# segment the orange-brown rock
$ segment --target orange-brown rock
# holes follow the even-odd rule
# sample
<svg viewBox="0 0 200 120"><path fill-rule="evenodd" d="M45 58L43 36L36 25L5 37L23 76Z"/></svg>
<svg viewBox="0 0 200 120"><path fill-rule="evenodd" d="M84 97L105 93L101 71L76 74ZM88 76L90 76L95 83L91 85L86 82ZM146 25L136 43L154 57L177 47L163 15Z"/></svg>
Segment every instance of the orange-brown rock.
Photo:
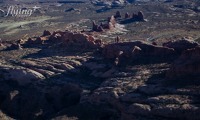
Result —
<svg viewBox="0 0 200 120"><path fill-rule="evenodd" d="M101 32L105 30L103 29L109 29L109 30L114 28L116 23L115 17L113 16L109 17L108 16L108 20L107 23L103 24L105 23L102 23L99 25L96 24L94 20L92 24L93 24L92 30L97 32Z"/></svg>
<svg viewBox="0 0 200 120"><path fill-rule="evenodd" d="M62 31L58 30L60 31L54 31L52 35L48 36L37 37L35 40L31 38L30 37L26 43L27 44L32 45L37 44L41 44L45 42L47 43L49 42L53 43L52 42L56 44L56 43L60 43L65 46L69 46L74 45L82 46L84 48L96 48L101 46L102 44L102 42L100 41L96 42L95 36L94 38L92 35L87 35L86 33L78 32L74 32L66 30L67 31Z"/></svg>
<svg viewBox="0 0 200 120"><path fill-rule="evenodd" d="M95 37L91 36L93 35L88 35L84 33L79 32L63 31L58 31L60 32L56 32L51 35L50 40L53 41L54 41L53 39L55 39L55 41L57 41L61 40L59 41L66 45L77 45L81 46L80 45L84 47L97 47L101 45L103 43L96 43L95 41ZM59 38L57 38L57 35L59 35Z"/></svg>

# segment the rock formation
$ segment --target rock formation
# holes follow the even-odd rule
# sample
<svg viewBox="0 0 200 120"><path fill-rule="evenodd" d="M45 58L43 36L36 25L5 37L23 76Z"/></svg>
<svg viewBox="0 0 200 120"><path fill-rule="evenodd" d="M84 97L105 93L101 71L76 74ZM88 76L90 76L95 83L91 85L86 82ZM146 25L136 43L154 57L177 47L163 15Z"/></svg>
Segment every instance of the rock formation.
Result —
<svg viewBox="0 0 200 120"><path fill-rule="evenodd" d="M116 23L116 22L115 18L116 17L112 16L108 18L108 24L110 22L114 27Z"/></svg>
<svg viewBox="0 0 200 120"><path fill-rule="evenodd" d="M43 35L41 36L46 36L51 35L51 32L47 30L44 30Z"/></svg>
<svg viewBox="0 0 200 120"><path fill-rule="evenodd" d="M115 42L118 43L119 43L120 39L120 37L118 36L115 38Z"/></svg>
<svg viewBox="0 0 200 120"><path fill-rule="evenodd" d="M137 19L138 15L134 13L132 15L132 19Z"/></svg>
<svg viewBox="0 0 200 120"><path fill-rule="evenodd" d="M15 68L4 66L6 67L0 67L1 72L1 76L2 75L4 76L4 80L11 80L15 81L20 85L26 85L30 83L32 83L32 81L40 80L46 78L43 75L37 72L30 69L22 68Z"/></svg>
<svg viewBox="0 0 200 120"><path fill-rule="evenodd" d="M144 15L142 11L139 11L138 13L138 17L137 17L139 21L144 21Z"/></svg>
<svg viewBox="0 0 200 120"><path fill-rule="evenodd" d="M164 43L163 44L164 47L172 48L177 52L180 54L184 51L188 49L196 47L198 44L199 43L194 42L194 41L183 38L184 39L179 40L171 41Z"/></svg>
<svg viewBox="0 0 200 120"><path fill-rule="evenodd" d="M143 12L141 11L139 11L138 14L133 13L132 16L132 18L130 19L137 21L145 21Z"/></svg>
<svg viewBox="0 0 200 120"><path fill-rule="evenodd" d="M94 31L98 31L98 26L95 22L94 20L92 24L93 24L92 30Z"/></svg>
<svg viewBox="0 0 200 120"><path fill-rule="evenodd" d="M105 30L104 29L102 26L98 26L97 31L97 32L101 32Z"/></svg>
<svg viewBox="0 0 200 120"><path fill-rule="evenodd" d="M155 42L156 41L152 42L152 45L159 45Z"/></svg>
<svg viewBox="0 0 200 120"><path fill-rule="evenodd" d="M117 18L121 18L121 15L120 11L117 11L114 17Z"/></svg>
<svg viewBox="0 0 200 120"><path fill-rule="evenodd" d="M105 30L103 29L109 29L110 30L114 28L115 28L116 21L114 16L110 16L112 17L108 17L107 23L103 24L105 23L102 23L99 25L96 24L94 20L93 23L93 25L92 30L97 32L101 32Z"/></svg>
<svg viewBox="0 0 200 120"><path fill-rule="evenodd" d="M95 43L96 40L95 39L93 36L85 34L86 33L79 33L68 31L56 31L58 32L54 32L50 37L51 41L58 41L60 40L63 44L68 45L77 45L89 48L95 48L101 46L101 44L99 43Z"/></svg>
<svg viewBox="0 0 200 120"><path fill-rule="evenodd" d="M110 44L106 45L103 49L103 54L105 58L112 59L119 58L119 57L125 60L135 60L141 58L147 57L148 56L150 58L167 58L175 56L175 52L174 49L160 46L155 46L144 42L138 41L134 41L136 42L128 42L120 43Z"/></svg>
<svg viewBox="0 0 200 120"><path fill-rule="evenodd" d="M192 81L193 80L198 80L200 77L200 62L199 64L200 58L200 46L197 46L197 47L189 49L183 52L180 57L176 60L175 61L172 65L170 69L167 73L167 78L175 80L173 79L187 79ZM189 47L191 46L186 46Z"/></svg>
<svg viewBox="0 0 200 120"><path fill-rule="evenodd" d="M130 15L127 11L125 14L125 19L131 18L130 17Z"/></svg>
<svg viewBox="0 0 200 120"><path fill-rule="evenodd" d="M49 36L45 36L34 38L30 38L23 44L26 45L31 45L38 44L49 43L49 44L53 43L57 44L55 43L62 43L62 45L66 45L70 46L71 45L75 45L82 46L88 48L96 48L101 46L102 44L102 42L98 42L97 41L100 41L98 39L96 40L94 36L88 35L84 33L79 32L63 31L55 31ZM98 29L101 30L101 29L103 30L100 25L100 29L98 26L97 31Z"/></svg>
<svg viewBox="0 0 200 120"><path fill-rule="evenodd" d="M19 50L17 49L22 49L22 48L21 44L15 43L11 44L8 48L7 46L7 49L12 50L17 50L15 49Z"/></svg>

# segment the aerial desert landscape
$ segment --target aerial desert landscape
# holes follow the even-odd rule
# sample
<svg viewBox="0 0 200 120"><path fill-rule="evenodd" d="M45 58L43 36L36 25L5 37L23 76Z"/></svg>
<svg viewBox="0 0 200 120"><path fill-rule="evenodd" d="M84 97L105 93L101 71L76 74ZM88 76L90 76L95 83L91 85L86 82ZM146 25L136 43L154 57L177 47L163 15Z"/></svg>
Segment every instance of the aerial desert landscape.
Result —
<svg viewBox="0 0 200 120"><path fill-rule="evenodd" d="M0 110L0 120L200 120L200 0L0 0Z"/></svg>

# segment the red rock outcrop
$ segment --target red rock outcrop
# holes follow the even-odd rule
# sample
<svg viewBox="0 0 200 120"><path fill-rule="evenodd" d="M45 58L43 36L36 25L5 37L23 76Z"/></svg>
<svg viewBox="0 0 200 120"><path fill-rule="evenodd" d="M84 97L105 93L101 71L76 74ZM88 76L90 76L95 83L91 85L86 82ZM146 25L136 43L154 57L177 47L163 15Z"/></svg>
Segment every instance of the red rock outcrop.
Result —
<svg viewBox="0 0 200 120"><path fill-rule="evenodd" d="M101 32L105 30L103 29L109 29L109 30L114 28L116 23L115 17L114 16L110 16L112 17L109 17L107 23L103 24L105 23L102 23L99 25L96 24L94 20L93 23L93 25L92 30L97 32Z"/></svg>
<svg viewBox="0 0 200 120"><path fill-rule="evenodd" d="M95 42L95 38L93 36L85 34L86 33L82 33L67 31L56 31L58 32L54 32L50 38L51 38L51 41L54 41L55 38L55 41L61 40L59 41L64 43L62 44L69 45L80 45L84 47L97 47L102 45L102 43L100 42Z"/></svg>
<svg viewBox="0 0 200 120"><path fill-rule="evenodd" d="M174 62L170 69L167 73L166 77L170 79L185 78L189 78L191 80L197 78L199 79L200 77L200 61L199 63L200 59L200 46L197 46L197 47L190 49L187 50L183 52L179 58Z"/></svg>
<svg viewBox="0 0 200 120"><path fill-rule="evenodd" d="M55 31L51 34L53 35L47 36L37 37L36 39L34 38L29 38L26 42L25 44L29 45L40 44L45 43L43 42L49 43L47 42L59 43L63 43L61 44L66 46L69 45L69 46L71 45L75 45L82 46L88 48L93 48L100 47L102 44L102 42L96 42L96 41L95 37L94 37L90 35L84 34L86 33L76 32L66 31L62 31L58 30L60 31Z"/></svg>
<svg viewBox="0 0 200 120"><path fill-rule="evenodd" d="M28 38L28 40L22 44L34 45L35 44L43 44L44 42L49 40L49 37L44 36L42 37L32 38Z"/></svg>
<svg viewBox="0 0 200 120"><path fill-rule="evenodd" d="M147 57L156 58L168 58L169 56L171 57L175 55L175 53L174 49L160 46L155 46L144 42L138 41L134 41L136 42L128 42L120 43L110 44L106 45L103 49L103 54L105 58L110 59L114 59L118 58L126 60L124 61L135 60L141 58Z"/></svg>

